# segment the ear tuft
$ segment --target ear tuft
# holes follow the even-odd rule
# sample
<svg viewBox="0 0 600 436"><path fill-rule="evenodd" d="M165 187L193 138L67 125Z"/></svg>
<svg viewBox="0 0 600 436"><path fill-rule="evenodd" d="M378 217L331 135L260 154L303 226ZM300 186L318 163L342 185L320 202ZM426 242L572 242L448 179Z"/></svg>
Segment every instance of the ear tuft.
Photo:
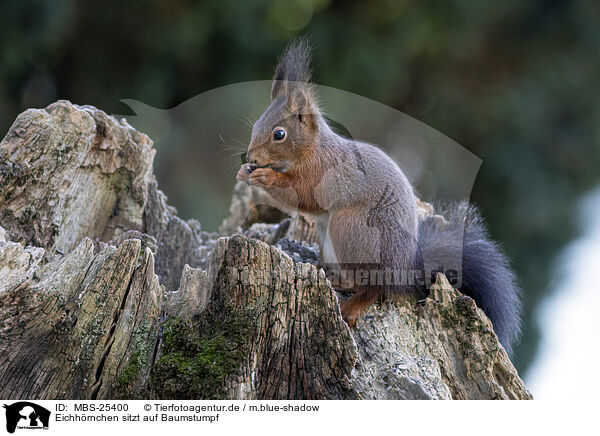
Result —
<svg viewBox="0 0 600 436"><path fill-rule="evenodd" d="M311 79L310 59L311 53L311 46L309 37L302 37L291 41L284 52L275 70L271 94L271 100L288 93L288 82L303 82L308 83Z"/></svg>

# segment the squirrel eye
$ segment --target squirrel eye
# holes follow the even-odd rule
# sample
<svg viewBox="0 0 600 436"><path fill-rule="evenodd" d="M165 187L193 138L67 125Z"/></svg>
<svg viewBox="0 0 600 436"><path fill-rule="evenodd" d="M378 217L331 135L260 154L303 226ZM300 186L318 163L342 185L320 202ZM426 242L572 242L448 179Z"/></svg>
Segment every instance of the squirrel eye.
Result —
<svg viewBox="0 0 600 436"><path fill-rule="evenodd" d="M277 128L273 133L273 140L279 142L284 140L286 136L286 131L280 128Z"/></svg>

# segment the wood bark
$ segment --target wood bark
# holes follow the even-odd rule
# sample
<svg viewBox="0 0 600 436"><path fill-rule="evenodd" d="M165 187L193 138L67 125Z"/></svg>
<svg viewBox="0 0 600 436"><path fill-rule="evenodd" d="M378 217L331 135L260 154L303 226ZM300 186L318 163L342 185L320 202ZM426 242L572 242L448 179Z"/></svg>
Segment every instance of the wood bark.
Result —
<svg viewBox="0 0 600 436"><path fill-rule="evenodd" d="M471 299L458 293L441 274L429 297L421 302L406 300L375 304L351 330L341 318L338 301L345 297L333 289L320 266L313 225L302 216L288 217L268 206L262 193L239 183L234 190L230 214L217 233L204 232L199 222L181 220L158 187L152 173L153 143L146 135L92 107L60 101L40 110L28 110L18 117L0 146L0 397L8 399L215 398L246 399L526 399L531 397L498 341L489 320Z"/></svg>

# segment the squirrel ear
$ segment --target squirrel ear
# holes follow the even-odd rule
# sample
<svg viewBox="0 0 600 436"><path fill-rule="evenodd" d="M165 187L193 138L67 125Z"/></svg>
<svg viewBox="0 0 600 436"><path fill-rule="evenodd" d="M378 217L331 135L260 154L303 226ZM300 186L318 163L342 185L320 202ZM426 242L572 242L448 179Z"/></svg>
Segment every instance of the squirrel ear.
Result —
<svg viewBox="0 0 600 436"><path fill-rule="evenodd" d="M293 112L303 113L307 113L309 108L309 99L307 94L303 90L299 88L294 88L290 93L287 100L287 104L289 109Z"/></svg>
<svg viewBox="0 0 600 436"><path fill-rule="evenodd" d="M297 87L291 90L287 98L287 105L290 111L298 116L300 122L305 123L311 123L314 119L314 115L319 111L310 88Z"/></svg>

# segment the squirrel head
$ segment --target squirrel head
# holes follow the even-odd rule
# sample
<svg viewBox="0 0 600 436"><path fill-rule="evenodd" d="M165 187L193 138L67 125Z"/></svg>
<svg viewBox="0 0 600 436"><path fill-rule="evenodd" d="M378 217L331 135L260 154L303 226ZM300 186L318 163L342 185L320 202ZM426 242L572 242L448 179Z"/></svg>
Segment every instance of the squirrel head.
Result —
<svg viewBox="0 0 600 436"><path fill-rule="evenodd" d="M271 103L254 125L246 157L248 162L261 167L271 167L277 171L284 172L294 168L300 161L314 150L317 144L321 126L324 122L317 105L313 87L310 81L311 76L310 65L310 45L308 40L304 38L290 43L280 60L275 70L271 92Z"/></svg>

